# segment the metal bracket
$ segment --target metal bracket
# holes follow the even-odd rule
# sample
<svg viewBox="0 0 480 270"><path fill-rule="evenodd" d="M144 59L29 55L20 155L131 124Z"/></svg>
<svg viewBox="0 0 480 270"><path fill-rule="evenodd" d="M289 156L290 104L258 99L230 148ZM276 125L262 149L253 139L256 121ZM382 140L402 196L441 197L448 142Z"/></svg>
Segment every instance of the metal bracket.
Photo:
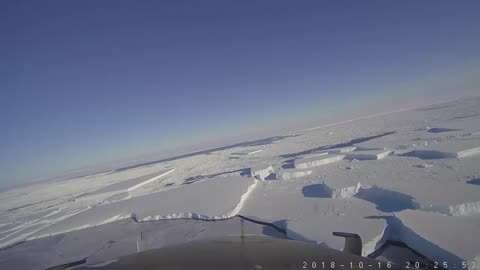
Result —
<svg viewBox="0 0 480 270"><path fill-rule="evenodd" d="M362 250L362 242L361 238L358 234L342 232L333 232L334 237L335 236L343 237L345 238L345 242L343 251L353 254L361 256Z"/></svg>

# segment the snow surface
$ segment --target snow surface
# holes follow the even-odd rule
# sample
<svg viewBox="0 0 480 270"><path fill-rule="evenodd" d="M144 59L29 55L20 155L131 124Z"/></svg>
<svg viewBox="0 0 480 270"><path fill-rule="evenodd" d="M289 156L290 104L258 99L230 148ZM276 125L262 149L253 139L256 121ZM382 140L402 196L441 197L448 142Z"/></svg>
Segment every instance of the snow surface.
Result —
<svg viewBox="0 0 480 270"><path fill-rule="evenodd" d="M247 149L247 150L239 152L232 153L232 155L250 155L262 152L263 150L264 149L250 150Z"/></svg>
<svg viewBox="0 0 480 270"><path fill-rule="evenodd" d="M420 150L414 150L413 155L423 159L458 158L463 158L472 156L476 155L480 155L480 139L464 139L460 140L451 141L430 145L424 149Z"/></svg>
<svg viewBox="0 0 480 270"><path fill-rule="evenodd" d="M273 174L275 174L275 171L271 165L262 164L254 167L250 168L250 176L255 178L259 180L264 180L266 179Z"/></svg>
<svg viewBox="0 0 480 270"><path fill-rule="evenodd" d="M253 179L239 176L231 176L229 177L218 177L202 182L187 185L186 187L164 191L160 194L155 193L142 196L109 204L96 206L55 224L45 229L41 230L30 236L30 239L63 233L74 230L96 226L122 219L131 218L137 221L145 221L167 219L190 218L194 219L211 220L223 219L231 217L238 213L238 205L242 206L243 200L242 196L248 193L255 185L257 181ZM214 196L211 196L213 190L217 190ZM231 192L220 192L227 189ZM188 198L197 198L194 200L188 200Z"/></svg>
<svg viewBox="0 0 480 270"><path fill-rule="evenodd" d="M354 151L350 153L348 153L346 157L347 159L366 160L377 160L382 159L388 156L392 151L388 150L382 150L366 150Z"/></svg>
<svg viewBox="0 0 480 270"><path fill-rule="evenodd" d="M324 156L329 154L328 150L323 152L318 152L310 154L302 155L297 157L297 159L303 159L318 158L320 156Z"/></svg>
<svg viewBox="0 0 480 270"><path fill-rule="evenodd" d="M345 158L345 155L337 154L328 154L324 155L321 155L304 158L295 159L294 164L295 168L302 169L306 169L315 167L323 165L341 160Z"/></svg>
<svg viewBox="0 0 480 270"><path fill-rule="evenodd" d="M322 243L336 249L343 249L344 238L332 236L333 230L357 233L362 237L364 256L373 251L388 239L400 240L433 259L454 265L458 262L480 260L480 250L480 157L477 153L480 142L480 97L472 97L426 107L356 119L257 140L253 140L206 151L70 179L39 183L0 192L0 269L42 269L89 256L89 263L96 264L137 251L139 236L144 235L138 245L143 249L165 246L197 239L239 233L238 215L244 215L271 223L284 230L289 238L316 243ZM249 227L248 233L282 237L278 232L257 224ZM147 181L165 172L171 172L155 180ZM352 159L342 159L346 156L357 155ZM376 157L364 159L361 154Z"/></svg>
<svg viewBox="0 0 480 270"><path fill-rule="evenodd" d="M461 265L463 261L471 262L478 259L480 245L479 236L480 216L468 217L455 217L442 215L442 214L419 211L406 210L395 214L395 217L399 220L391 222L393 227L394 233L399 239L418 250L420 250L426 255L433 260L442 262L447 261L453 269L461 269Z"/></svg>
<svg viewBox="0 0 480 270"><path fill-rule="evenodd" d="M348 147L343 147L335 149L329 150L328 149L328 153L333 154L342 154L351 152L356 150L357 147L355 146L346 146Z"/></svg>
<svg viewBox="0 0 480 270"><path fill-rule="evenodd" d="M119 192L119 193L127 191L132 191L141 187L142 186L157 180L161 178L166 176L174 171L176 169L172 169L160 172L147 175L132 179L113 184L89 194L90 195L100 194L102 193Z"/></svg>
<svg viewBox="0 0 480 270"><path fill-rule="evenodd" d="M285 180L291 180L293 179L305 177L312 174L313 171L312 170L304 169L282 169L278 172L277 173L277 178Z"/></svg>

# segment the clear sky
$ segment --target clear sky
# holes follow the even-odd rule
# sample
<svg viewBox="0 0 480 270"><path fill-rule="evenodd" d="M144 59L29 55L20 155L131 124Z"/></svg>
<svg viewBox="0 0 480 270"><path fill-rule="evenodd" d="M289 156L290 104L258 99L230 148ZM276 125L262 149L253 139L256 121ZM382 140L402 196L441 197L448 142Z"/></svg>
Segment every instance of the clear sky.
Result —
<svg viewBox="0 0 480 270"><path fill-rule="evenodd" d="M48 1L30 1L8 0L0 2L0 186L15 184L81 167L238 133L267 123L280 124L284 120L314 118L329 112L369 106L390 100L406 100L410 97L471 93L479 87L480 47L480 1L196 1Z"/></svg>

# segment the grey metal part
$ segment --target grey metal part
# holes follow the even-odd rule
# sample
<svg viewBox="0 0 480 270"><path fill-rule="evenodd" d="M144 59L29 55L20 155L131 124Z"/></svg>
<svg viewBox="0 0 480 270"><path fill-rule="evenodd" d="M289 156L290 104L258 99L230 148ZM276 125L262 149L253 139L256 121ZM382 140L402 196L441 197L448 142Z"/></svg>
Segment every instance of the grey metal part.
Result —
<svg viewBox="0 0 480 270"><path fill-rule="evenodd" d="M345 242L343 251L346 252L357 255L361 256L362 252L362 242L361 238L358 234L342 232L333 232L333 235L345 238Z"/></svg>

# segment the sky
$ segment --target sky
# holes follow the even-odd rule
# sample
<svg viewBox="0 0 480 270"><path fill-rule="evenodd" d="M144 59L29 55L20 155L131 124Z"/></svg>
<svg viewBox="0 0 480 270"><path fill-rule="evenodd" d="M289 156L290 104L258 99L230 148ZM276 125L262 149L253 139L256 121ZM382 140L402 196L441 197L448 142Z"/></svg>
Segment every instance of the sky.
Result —
<svg viewBox="0 0 480 270"><path fill-rule="evenodd" d="M233 135L244 132L347 112L393 102L399 103L416 98L428 98L477 93L480 83L480 1L220 1L48 1L7 0L0 3L0 186L13 185L97 164Z"/></svg>

